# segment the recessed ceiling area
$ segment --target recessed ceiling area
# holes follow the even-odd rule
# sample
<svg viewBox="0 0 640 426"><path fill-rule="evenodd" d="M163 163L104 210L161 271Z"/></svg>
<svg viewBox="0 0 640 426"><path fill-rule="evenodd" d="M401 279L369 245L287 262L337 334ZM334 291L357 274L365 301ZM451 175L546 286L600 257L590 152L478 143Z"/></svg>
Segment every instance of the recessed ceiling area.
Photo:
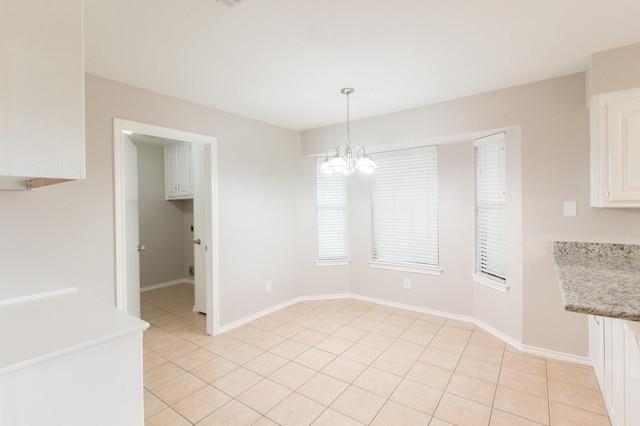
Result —
<svg viewBox="0 0 640 426"><path fill-rule="evenodd" d="M640 42L640 0L553 0L531 1L492 0L244 0L232 7L215 0L84 0L85 72L294 130L304 130L345 121L343 86L357 89L351 98L352 120L383 114L587 70L590 54Z"/></svg>

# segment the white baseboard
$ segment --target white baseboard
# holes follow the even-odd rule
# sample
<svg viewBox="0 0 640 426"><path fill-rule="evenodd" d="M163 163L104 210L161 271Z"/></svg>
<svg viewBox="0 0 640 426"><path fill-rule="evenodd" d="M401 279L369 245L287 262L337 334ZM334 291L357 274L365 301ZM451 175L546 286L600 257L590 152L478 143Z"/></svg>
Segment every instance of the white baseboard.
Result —
<svg viewBox="0 0 640 426"><path fill-rule="evenodd" d="M292 299L228 324L224 326L220 327L217 334L225 333L262 317L300 302L319 300L342 299L350 298L405 310L437 316L448 319L452 319L460 321L472 323L486 331L507 344L522 352L547 358L570 362L579 364L592 366L591 360L587 357L570 354L524 344L477 319L469 316L456 314L410 305L354 294L331 294L329 295L303 296Z"/></svg>
<svg viewBox="0 0 640 426"><path fill-rule="evenodd" d="M254 314L248 316L223 326L219 327L216 335L225 333L242 326L246 324L262 317L270 314L299 302L299 298L295 298L288 301L279 304Z"/></svg>
<svg viewBox="0 0 640 426"><path fill-rule="evenodd" d="M143 292L157 289L171 286L184 283L192 284L193 286L194 282L193 279L182 278L182 279L173 280L148 286L145 286L140 288L140 292Z"/></svg>

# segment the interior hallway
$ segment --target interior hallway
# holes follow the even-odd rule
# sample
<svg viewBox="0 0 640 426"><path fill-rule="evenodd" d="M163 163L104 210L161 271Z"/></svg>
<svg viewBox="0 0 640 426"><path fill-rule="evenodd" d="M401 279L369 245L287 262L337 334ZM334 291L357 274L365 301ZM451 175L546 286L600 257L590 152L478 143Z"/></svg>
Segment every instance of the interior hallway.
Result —
<svg viewBox="0 0 640 426"><path fill-rule="evenodd" d="M590 367L542 358L519 352L472 324L351 299L303 302L281 310L223 335L212 337L205 334L204 315L193 313L193 285L182 284L141 293L141 317L152 324L144 336L144 392L146 425L360 425L364 424L379 425L610 425L593 371Z"/></svg>

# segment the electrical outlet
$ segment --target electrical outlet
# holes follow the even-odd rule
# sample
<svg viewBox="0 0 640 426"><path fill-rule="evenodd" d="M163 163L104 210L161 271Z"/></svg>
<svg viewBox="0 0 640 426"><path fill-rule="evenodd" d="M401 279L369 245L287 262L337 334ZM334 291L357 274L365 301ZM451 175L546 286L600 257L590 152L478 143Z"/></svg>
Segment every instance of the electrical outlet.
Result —
<svg viewBox="0 0 640 426"><path fill-rule="evenodd" d="M404 278L403 280L403 284L405 289L411 289L411 279L409 278Z"/></svg>
<svg viewBox="0 0 640 426"><path fill-rule="evenodd" d="M266 281L266 292L271 292L272 290L272 281L268 280L270 281Z"/></svg>

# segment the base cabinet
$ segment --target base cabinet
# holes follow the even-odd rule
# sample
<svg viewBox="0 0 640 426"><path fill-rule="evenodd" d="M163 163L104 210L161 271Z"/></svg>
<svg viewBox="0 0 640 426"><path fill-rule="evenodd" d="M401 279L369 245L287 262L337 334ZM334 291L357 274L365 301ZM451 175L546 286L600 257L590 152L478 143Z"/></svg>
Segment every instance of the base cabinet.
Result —
<svg viewBox="0 0 640 426"><path fill-rule="evenodd" d="M629 426L640 425L640 345L639 340L640 324L613 318L595 316L589 315L589 351L596 375L611 422L613 426Z"/></svg>
<svg viewBox="0 0 640 426"><path fill-rule="evenodd" d="M127 426L142 426L144 421L142 366L142 331L113 339L0 376L0 424L18 426L46 425L83 426L87 425L104 426L118 425Z"/></svg>
<svg viewBox="0 0 640 426"><path fill-rule="evenodd" d="M150 324L115 308L112 304L96 298L76 288L70 288L9 300L0 300L0 412L0 425L23 426L45 425L50 426L142 426L144 422L143 387L143 332Z"/></svg>

